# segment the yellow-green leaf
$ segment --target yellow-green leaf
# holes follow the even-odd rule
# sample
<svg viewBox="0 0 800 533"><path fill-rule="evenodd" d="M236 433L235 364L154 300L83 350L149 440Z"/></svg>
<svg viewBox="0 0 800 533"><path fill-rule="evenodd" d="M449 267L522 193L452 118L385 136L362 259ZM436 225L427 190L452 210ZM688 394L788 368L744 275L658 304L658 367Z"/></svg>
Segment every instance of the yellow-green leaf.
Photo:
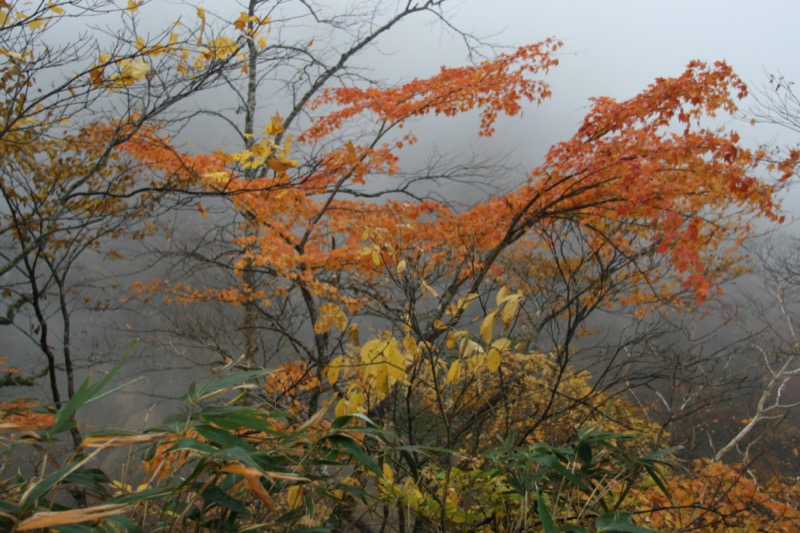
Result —
<svg viewBox="0 0 800 533"><path fill-rule="evenodd" d="M342 357L335 357L329 364L326 370L326 376L331 386L335 385L339 378L341 371Z"/></svg>
<svg viewBox="0 0 800 533"><path fill-rule="evenodd" d="M448 384L455 383L458 379L460 374L461 362L460 360L455 360L451 365L447 374L446 380Z"/></svg>
<svg viewBox="0 0 800 533"><path fill-rule="evenodd" d="M494 321L497 314L497 309L486 316L483 320L480 327L480 333L485 343L488 344L491 342L493 329L494 325Z"/></svg>
<svg viewBox="0 0 800 533"><path fill-rule="evenodd" d="M502 321L506 328L509 328L517 314L518 309L521 298L521 294L516 296L509 299L506 303L502 310L501 317Z"/></svg>
<svg viewBox="0 0 800 533"><path fill-rule="evenodd" d="M498 292L496 296L496 305L500 306L508 295L510 291L508 287L504 286Z"/></svg>
<svg viewBox="0 0 800 533"><path fill-rule="evenodd" d="M501 356L499 351L495 348L491 348L487 354L486 359L486 365L487 369L491 372L495 372L499 370L501 362Z"/></svg>
<svg viewBox="0 0 800 533"><path fill-rule="evenodd" d="M293 485L288 488L287 495L287 503L289 507L289 510L294 510L299 509L303 502L303 490L301 485Z"/></svg>

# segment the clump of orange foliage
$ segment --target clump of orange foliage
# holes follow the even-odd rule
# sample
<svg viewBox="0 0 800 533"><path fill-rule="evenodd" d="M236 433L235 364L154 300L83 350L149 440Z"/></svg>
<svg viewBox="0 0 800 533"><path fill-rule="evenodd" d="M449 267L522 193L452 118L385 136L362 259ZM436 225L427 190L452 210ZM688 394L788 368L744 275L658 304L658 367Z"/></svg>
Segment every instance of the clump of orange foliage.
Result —
<svg viewBox="0 0 800 533"><path fill-rule="evenodd" d="M793 533L800 530L800 487L793 481L776 478L764 483L758 482L739 465L732 465L703 459L695 461L688 473L669 477L667 484L671 498L654 488L637 490L632 495L640 512L648 513L647 526L655 529L674 532L691 531L718 532L737 531L766 531L778 533Z"/></svg>
<svg viewBox="0 0 800 533"><path fill-rule="evenodd" d="M53 414L42 409L35 400L28 398L17 398L7 402L0 402L0 438L16 438L18 433L42 430L50 426L54 421ZM0 367L0 372L6 374L13 374L17 372L17 368ZM0 365L5 365L5 359L0 357Z"/></svg>

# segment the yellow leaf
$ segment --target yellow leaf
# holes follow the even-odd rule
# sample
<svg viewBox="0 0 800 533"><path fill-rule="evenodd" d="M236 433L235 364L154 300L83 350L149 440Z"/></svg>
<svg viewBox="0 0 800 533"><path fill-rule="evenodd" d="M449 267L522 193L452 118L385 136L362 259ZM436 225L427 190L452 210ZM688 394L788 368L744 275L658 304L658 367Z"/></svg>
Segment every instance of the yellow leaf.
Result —
<svg viewBox="0 0 800 533"><path fill-rule="evenodd" d="M276 112L271 118L270 122L265 128L265 134L268 136L274 136L283 133L284 131L283 121L282 120L279 113Z"/></svg>
<svg viewBox="0 0 800 533"><path fill-rule="evenodd" d="M494 324L494 320L497 313L497 309L485 317L482 322L480 328L480 333L485 343L488 344L491 342Z"/></svg>
<svg viewBox="0 0 800 533"><path fill-rule="evenodd" d="M198 36L197 45L202 44L203 37L205 30L206 21L205 12L203 8L197 7L197 15L201 21L201 26L198 32Z"/></svg>
<svg viewBox="0 0 800 533"><path fill-rule="evenodd" d="M298 485L293 485L288 488L287 494L287 503L289 507L289 510L294 510L299 509L303 502L303 491L302 486Z"/></svg>
<svg viewBox="0 0 800 533"><path fill-rule="evenodd" d="M360 346L359 333L359 329L357 324L354 323L349 325L347 336L353 343L356 347Z"/></svg>
<svg viewBox="0 0 800 533"><path fill-rule="evenodd" d="M54 4L55 3L52 3L48 5L49 9L54 13L58 15L62 15L64 13L64 9L59 6Z"/></svg>
<svg viewBox="0 0 800 533"><path fill-rule="evenodd" d="M377 366L374 377L374 381L371 389L373 393L377 393L376 396L379 400L384 398L388 395L390 386L389 383L389 370L388 365L384 363Z"/></svg>
<svg viewBox="0 0 800 533"><path fill-rule="evenodd" d="M360 351L360 354L362 361L368 364L373 363L383 352L387 348L388 342L380 339L372 339L363 345Z"/></svg>
<svg viewBox="0 0 800 533"><path fill-rule="evenodd" d="M332 303L326 302L321 305L318 310L319 314L314 324L314 330L315 334L323 334L329 332L335 325L340 331L344 332L347 325L347 318L345 314L339 307Z"/></svg>
<svg viewBox="0 0 800 533"><path fill-rule="evenodd" d="M416 341L411 335L406 335L403 341L403 345L406 352L410 354L414 357L416 357L418 351L418 347Z"/></svg>
<svg viewBox="0 0 800 533"><path fill-rule="evenodd" d="M433 297L438 298L438 294L435 289L434 289L427 283L423 280L420 281L420 286L421 286L423 290L429 292Z"/></svg>
<svg viewBox="0 0 800 533"><path fill-rule="evenodd" d="M226 183L230 180L230 173L221 171L204 174L202 177L206 180L213 184L217 184Z"/></svg>
<svg viewBox="0 0 800 533"><path fill-rule="evenodd" d="M371 255L373 264L376 266L380 266L381 262L381 258L379 253L375 250L373 250Z"/></svg>
<svg viewBox="0 0 800 533"><path fill-rule="evenodd" d="M517 314L518 309L521 298L521 294L516 296L509 299L506 303L502 310L501 317L502 321L506 328L509 328Z"/></svg>
<svg viewBox="0 0 800 533"><path fill-rule="evenodd" d="M448 332L445 345L446 349L450 350L455 349L457 344L456 341L455 336L451 333L453 332Z"/></svg>
<svg viewBox="0 0 800 533"><path fill-rule="evenodd" d="M461 362L460 360L455 360L451 365L447 374L446 381L449 384L455 383L458 379L460 374Z"/></svg>
<svg viewBox="0 0 800 533"><path fill-rule="evenodd" d="M477 343L471 339L465 338L462 343L461 349L461 353L462 357L466 358L470 358L474 354L480 354L484 353L483 348Z"/></svg>
<svg viewBox="0 0 800 533"><path fill-rule="evenodd" d="M361 412L364 401L364 394L359 391L355 391L349 396L348 405L348 414Z"/></svg>
<svg viewBox="0 0 800 533"><path fill-rule="evenodd" d="M390 465L389 464L385 462L382 466L382 470L383 476L386 481L390 483L394 483L394 475Z"/></svg>
<svg viewBox="0 0 800 533"><path fill-rule="evenodd" d="M501 305L506 297L507 297L510 291L508 287L504 286L498 292L496 298L496 305Z"/></svg>
<svg viewBox="0 0 800 533"><path fill-rule="evenodd" d="M150 70L150 66L149 63L140 60L131 62L129 66L129 75L132 80L138 81L144 78Z"/></svg>
<svg viewBox="0 0 800 533"><path fill-rule="evenodd" d="M405 260L401 260L397 265L396 270L398 275L402 275L405 271L407 267L407 264Z"/></svg>
<svg viewBox="0 0 800 533"><path fill-rule="evenodd" d="M44 22L44 19L40 18L38 18L31 21L27 24L30 29L36 30L40 28Z"/></svg>
<svg viewBox="0 0 800 533"><path fill-rule="evenodd" d="M501 358L500 353L496 348L491 348L488 353L486 357L486 365L487 369L491 372L495 372L499 370L501 362Z"/></svg>
<svg viewBox="0 0 800 533"><path fill-rule="evenodd" d="M342 361L341 357L336 357L331 361L326 370L326 376L331 386L335 385L340 375L341 369L341 365Z"/></svg>
<svg viewBox="0 0 800 533"><path fill-rule="evenodd" d="M395 382L404 378L406 373L405 371L406 361L399 349L397 342L393 338L388 344L384 354L385 359L388 366L387 370L389 377L389 385L393 385Z"/></svg>
<svg viewBox="0 0 800 533"><path fill-rule="evenodd" d="M133 0L128 0L126 9L129 11L134 12L138 11L138 8L141 6L142 2Z"/></svg>
<svg viewBox="0 0 800 533"><path fill-rule="evenodd" d="M335 407L334 412L336 417L341 417L350 414L347 409L348 403L345 399L340 399L337 403Z"/></svg>
<svg viewBox="0 0 800 533"><path fill-rule="evenodd" d="M512 344L510 340L506 338L497 339L491 343L491 347L496 349L502 352L510 348Z"/></svg>
<svg viewBox="0 0 800 533"><path fill-rule="evenodd" d="M238 30L243 32L246 28L247 23L249 19L247 11L241 11L239 17L234 22L234 27Z"/></svg>

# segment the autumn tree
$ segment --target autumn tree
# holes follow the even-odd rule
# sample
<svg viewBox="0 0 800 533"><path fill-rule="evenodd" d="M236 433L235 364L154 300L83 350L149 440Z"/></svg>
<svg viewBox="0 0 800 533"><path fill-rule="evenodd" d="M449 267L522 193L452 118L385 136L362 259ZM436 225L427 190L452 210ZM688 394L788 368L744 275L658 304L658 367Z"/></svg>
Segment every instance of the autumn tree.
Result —
<svg viewBox="0 0 800 533"><path fill-rule="evenodd" d="M525 102L540 103L550 92L540 77L556 65L557 41L547 40L462 67L444 68L432 76L385 89L365 82L349 84L323 70L288 112L273 115L261 129L241 130L243 149L217 152L200 167L198 156L173 150L161 162L146 145L123 147L158 172L199 168L207 190L227 197L239 221L228 252L198 257L207 264L224 263L239 277L232 286L212 288L183 281L136 286L145 295L161 290L178 302L222 301L243 307L245 365L254 365L250 318L254 313L299 361L285 365L266 387L272 402L287 400L298 415L309 416L324 404L333 405L338 416L361 412L395 432L396 445L435 443L443 448L479 453L489 414L520 412L535 417L533 430L520 432L518 422L507 420L502 435L515 436L521 446L531 435L556 435L559 421L575 415L587 423L605 401L601 389L589 388L577 394L571 387L572 342L589 315L600 309L636 306L638 318L663 306L694 304L716 294L719 277L736 266L735 252L755 215L777 220L776 186L758 177L767 154L742 147L737 132L708 124L718 114L733 113L747 89L726 64L693 62L677 77L659 79L627 102L598 97L573 138L558 144L515 190L465 209L408 194L403 183L374 192L372 180L391 180L399 171L398 151L416 140L410 129L418 118L478 111L478 135L491 135L499 114L517 115ZM512 330L520 309L525 309L533 330L551 331L552 360L538 366L537 335L525 337ZM379 317L387 331L364 343L357 316ZM527 376L548 383L539 398L523 396ZM794 169L790 160L773 168L777 180L787 180ZM247 65L247 96L258 79L256 61ZM359 41L332 65L337 69L362 48ZM457 467L449 458L438 465L446 477ZM447 494L427 489L445 511ZM265 43L260 58L284 50ZM480 329L467 327L473 316L480 317ZM503 376L507 370L520 379L509 384ZM582 416L579 407L599 402Z"/></svg>
<svg viewBox="0 0 800 533"><path fill-rule="evenodd" d="M742 528L782 512L793 521L791 497L741 498L759 492L732 468L699 463L695 470L742 490L708 504L701 516L664 508L685 478L668 474L669 452L652 452L662 436L644 408L607 390L612 359L592 377L574 344L597 311L634 309L633 318L701 302L718 293L718 281L738 267L735 253L755 216L779 221L776 192L794 173L795 160L744 147L735 131L714 125L716 115L733 113L748 90L726 64L693 62L678 76L659 79L625 102L597 97L573 137L557 145L510 190L464 208L426 191L424 186L470 172L464 164L405 172L399 154L417 141L412 129L439 116L473 115L478 136L491 136L500 115L514 116L551 95L544 77L555 66L561 43L553 39L472 58L473 62L400 83L376 82L358 68L357 57L407 18L426 16L447 25L441 0L374 4L340 15L317 3L252 1L233 15L192 9L196 27L178 23L152 38L136 30L146 5L75 1L38 7L1 3L5 89L2 135L3 252L8 325L28 313L35 325L28 333L45 356L57 415L25 427L43 444L75 426L70 420L80 404L104 397L89 381L75 388L71 336L73 312L82 300L73 276L81 258L102 251L104 242L160 234L176 260L168 278L134 283L134 295L192 306L215 305L233 317L195 338L227 359L211 377L194 385L185 398L188 411L147 432L72 433L77 453L50 475L10 483L3 519L22 530L90 521L226 529L282 524L369 529L362 516L399 528L556 530L556 526L642 532L640 514L670 525L710 524L706 515L769 506ZM106 448L148 444L142 490L113 483L82 467ZM84 38L64 48L46 44L52 28L72 16L120 16L122 29L107 40ZM178 243L163 212L169 192L194 211L208 237ZM229 127L236 140L207 151L180 140L211 118ZM55 488L73 483L106 505L47 514L60 500ZM182 112L179 103L206 88L233 90L233 109L206 106ZM794 369L777 365L759 416L763 420ZM10 421L32 420L30 404L0 408ZM686 489L680 504L694 509L703 491ZM59 391L58 372L63 361L69 401ZM295 33L299 24L330 41ZM274 371L259 369L281 350ZM730 446L745 442L747 425Z"/></svg>
<svg viewBox="0 0 800 533"><path fill-rule="evenodd" d="M140 27L142 13L154 7L131 1L127 5L101 0L29 4L22 2L0 2L0 70L3 90L0 125L2 216L1 221L4 325L18 329L45 358L50 393L56 408L75 393L74 312L83 308L105 308L112 300L96 300L96 293L80 287L89 278L79 274L82 257L122 258L118 250L102 246L117 239L140 239L153 230L151 218L163 207L164 194L171 190L184 190L191 185L182 175L145 176L134 160L117 149L126 142L149 137L164 126L162 120L180 120L180 114L164 115L187 97L218 83L240 50L235 31L228 38L206 26L203 10L198 11L196 27L178 22L143 33ZM85 26L72 41L62 38L75 21L94 21L98 27ZM113 32L99 29L110 21L118 22ZM66 393L62 390L61 371L66 380Z"/></svg>

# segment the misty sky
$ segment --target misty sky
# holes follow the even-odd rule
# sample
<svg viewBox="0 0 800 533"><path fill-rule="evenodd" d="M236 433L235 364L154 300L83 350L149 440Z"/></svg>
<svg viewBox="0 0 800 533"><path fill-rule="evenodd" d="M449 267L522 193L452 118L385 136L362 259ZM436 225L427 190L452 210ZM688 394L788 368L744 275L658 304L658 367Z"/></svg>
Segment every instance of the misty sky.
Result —
<svg viewBox="0 0 800 533"><path fill-rule="evenodd" d="M607 96L622 99L634 96L656 78L680 75L689 61L696 59L709 62L724 60L754 89L764 88L768 73L781 73L788 79L800 82L800 62L797 58L800 42L797 24L800 19L800 3L793 0L768 0L764 2L707 0L577 0L555 1L531 0L462 0L449 8L452 20L461 28L499 44L520 45L553 36L565 42L560 54L560 65L547 76L553 90L553 97L540 108L528 110L523 117L501 120L496 137L491 143L494 149L512 147L516 158L527 167L538 164L551 145L572 135L586 112L591 96ZM442 64L457 65L465 62L465 50L459 39L415 20L408 23L380 44L385 60L375 63L388 78L394 75L402 79L434 73ZM747 143L796 144L800 139L788 132L766 127L753 128L747 123L733 123ZM433 124L428 138L439 139L453 135L453 125ZM464 132L464 141L481 151L481 143L471 129ZM800 201L794 194L787 209L798 211Z"/></svg>
<svg viewBox="0 0 800 533"><path fill-rule="evenodd" d="M553 99L541 109L550 133L538 133L542 140L557 141L572 133L585 111L588 98L594 96L631 97L657 77L679 75L689 61L696 59L707 61L726 60L748 84L759 87L766 81L766 72L781 71L787 78L800 81L800 63L797 58L800 42L797 22L800 18L800 1L776 0L762 2L707 0L621 0L600 2L593 0L544 1L540 0L499 0L485 1L465 0L451 11L457 24L478 34L487 35L495 42L511 45L537 41L551 35L564 41L560 66L547 77L553 85ZM431 40L437 36L423 27L412 30L412 38L395 34L391 44L405 60L412 48L412 56L434 63L449 49L453 62L463 61L463 50L455 39L439 38L432 44L437 53L431 54ZM508 124L521 134L535 121L534 113L529 113L519 125Z"/></svg>

